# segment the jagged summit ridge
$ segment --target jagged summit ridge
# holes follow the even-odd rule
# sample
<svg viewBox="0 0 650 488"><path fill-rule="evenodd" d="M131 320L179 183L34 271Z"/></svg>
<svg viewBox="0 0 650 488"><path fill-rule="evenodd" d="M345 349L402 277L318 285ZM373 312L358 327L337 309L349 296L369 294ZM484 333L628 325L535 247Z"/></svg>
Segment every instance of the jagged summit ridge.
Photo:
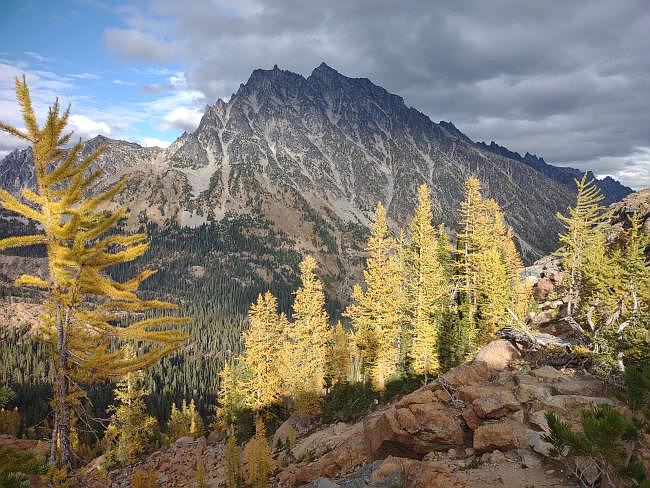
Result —
<svg viewBox="0 0 650 488"><path fill-rule="evenodd" d="M502 154L485 145L474 143L450 122L434 123L428 116L405 104L403 99L364 78L350 78L323 63L306 77L278 67L255 70L230 98L207 106L196 131L184 133L166 149L148 148L107 139L109 150L102 160L108 179L129 175L129 183L119 202L130 209L133 225L148 219L161 222L172 219L183 225L195 226L212 219L220 219L229 212L261 215L295 241L299 250L320 256L334 276L344 275L355 252L352 245L379 200L385 204L392 226L406 226L415 205L417 186L426 182L432 189L434 219L452 228L458 219L456 212L466 178L473 175L482 179L486 195L494 198L503 206L526 257L530 260L555 248L554 214L570 205L574 192L544 165L541 170L525 158ZM10 171L28 167L14 154L0 163L1 184L17 189L24 180L10 175Z"/></svg>

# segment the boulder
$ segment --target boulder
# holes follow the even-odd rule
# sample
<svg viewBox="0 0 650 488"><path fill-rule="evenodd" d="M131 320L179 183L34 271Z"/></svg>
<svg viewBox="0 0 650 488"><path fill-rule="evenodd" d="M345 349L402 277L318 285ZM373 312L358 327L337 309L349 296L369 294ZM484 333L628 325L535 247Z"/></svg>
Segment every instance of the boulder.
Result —
<svg viewBox="0 0 650 488"><path fill-rule="evenodd" d="M550 431L548 424L545 417L545 411L543 410L533 412L529 416L529 423L541 429L546 432Z"/></svg>
<svg viewBox="0 0 650 488"><path fill-rule="evenodd" d="M540 381L550 383L561 381L566 379L566 376L560 371L550 366L547 365L542 367L532 370L530 374L535 377Z"/></svg>
<svg viewBox="0 0 650 488"><path fill-rule="evenodd" d="M534 452L529 448L521 448L517 449L517 453L524 468L533 468L538 467L542 464L542 460L539 455Z"/></svg>
<svg viewBox="0 0 650 488"><path fill-rule="evenodd" d="M362 423L353 424L351 425L340 422L339 423L330 425L325 428L299 440L291 452L296 459L303 459L306 455L318 457L328 451L334 450L339 446L344 444L350 438L354 436L363 436L363 427Z"/></svg>
<svg viewBox="0 0 650 488"><path fill-rule="evenodd" d="M452 473L448 465L427 462L411 459L389 456L382 463L377 470L372 473L371 482L380 482L386 480L390 480L392 487L396 481L401 486L412 488L467 488L468 484Z"/></svg>
<svg viewBox="0 0 650 488"><path fill-rule="evenodd" d="M303 486L302 488L339 488L341 486L331 481L330 479L322 477L318 477L318 478L308 484Z"/></svg>
<svg viewBox="0 0 650 488"><path fill-rule="evenodd" d="M463 409L462 416L468 428L473 431L476 430L481 423L481 419L477 415L472 406Z"/></svg>
<svg viewBox="0 0 650 488"><path fill-rule="evenodd" d="M520 409L520 404L515 397L511 390L498 386L487 386L485 387L468 387L464 388L459 391L459 398L464 401L471 403L477 416L481 418L500 418L511 412L514 412Z"/></svg>
<svg viewBox="0 0 650 488"><path fill-rule="evenodd" d="M597 396L602 395L604 391L604 387L603 383L595 379L581 379L575 380L564 381L553 385L551 389L554 395L570 395L593 396Z"/></svg>
<svg viewBox="0 0 650 488"><path fill-rule="evenodd" d="M539 384L520 383L515 390L515 394L518 401L525 403L536 401L545 401L549 399L551 395L551 389L547 386Z"/></svg>
<svg viewBox="0 0 650 488"><path fill-rule="evenodd" d="M411 404L420 404L436 402L438 399L436 395L437 391L435 393L429 389L424 388L420 388L414 392L405 396L396 403L397 408L405 407ZM446 394L443 390L437 390L442 392Z"/></svg>
<svg viewBox="0 0 650 488"><path fill-rule="evenodd" d="M274 450L277 446L280 441L286 446L288 440L289 441L295 443L296 438L304 436L314 425L314 416L302 416L294 414L281 424L279 428L275 432L273 436L272 445Z"/></svg>
<svg viewBox="0 0 650 488"><path fill-rule="evenodd" d="M545 400L540 402L542 406L557 413L562 415L573 414L577 414L581 410L587 408L592 408L596 406L606 404L614 406L620 405L617 402L611 399L603 397L594 397L578 395L554 395Z"/></svg>
<svg viewBox="0 0 650 488"><path fill-rule="evenodd" d="M486 362L480 361L464 363L456 367L451 369L441 376L440 380L457 389L467 386L475 385L488 382L490 377L490 371Z"/></svg>
<svg viewBox="0 0 650 488"><path fill-rule="evenodd" d="M506 369L510 364L513 361L522 357L518 349L511 343L504 339L499 339L491 342L479 350L474 361L483 361L490 369L498 371Z"/></svg>
<svg viewBox="0 0 650 488"><path fill-rule="evenodd" d="M491 452L485 452L481 458L482 462L492 464L499 464L505 462L506 458L502 451L497 449Z"/></svg>
<svg viewBox="0 0 650 488"><path fill-rule="evenodd" d="M557 319L558 315L558 311L555 309L545 309L547 310L542 310L534 315L533 316L530 321L531 325L538 327L544 326L544 325L549 323Z"/></svg>
<svg viewBox="0 0 650 488"><path fill-rule="evenodd" d="M532 292L536 302L542 302L548 299L549 295L553 293L555 286L554 282L549 278L544 276L535 283L532 288Z"/></svg>
<svg viewBox="0 0 650 488"><path fill-rule="evenodd" d="M207 443L211 445L216 444L217 444L223 441L224 439L222 434L216 431L213 431L208 434L207 439Z"/></svg>
<svg viewBox="0 0 650 488"><path fill-rule="evenodd" d="M369 418L364 424L364 433L368 441L370 450L373 459L380 459L392 454L410 457L420 457L433 449L448 448L463 444L463 432L458 413L441 402L431 402L429 403L413 403L403 408L391 408L376 416Z"/></svg>
<svg viewBox="0 0 650 488"><path fill-rule="evenodd" d="M528 446L534 451L546 457L550 457L550 452L552 445L542 439L543 432L530 431L528 434Z"/></svg>
<svg viewBox="0 0 650 488"><path fill-rule="evenodd" d="M365 436L356 434L358 435L351 435L330 451L325 453L313 462L299 466L291 464L281 471L278 478L283 486L299 486L311 482L319 477L331 478L335 478L350 472L355 468L370 462L370 453L368 449L368 443Z"/></svg>
<svg viewBox="0 0 650 488"><path fill-rule="evenodd" d="M479 417L485 419L489 418L494 419L502 418L510 412L514 412L520 410L520 405L513 395L511 391L505 391L495 395L478 398L473 404L474 410Z"/></svg>
<svg viewBox="0 0 650 488"><path fill-rule="evenodd" d="M485 423L481 425L474 431L473 438L473 448L479 451L484 451L494 449L510 449L528 447L528 439L526 429L522 423L507 419L502 421L491 423Z"/></svg>

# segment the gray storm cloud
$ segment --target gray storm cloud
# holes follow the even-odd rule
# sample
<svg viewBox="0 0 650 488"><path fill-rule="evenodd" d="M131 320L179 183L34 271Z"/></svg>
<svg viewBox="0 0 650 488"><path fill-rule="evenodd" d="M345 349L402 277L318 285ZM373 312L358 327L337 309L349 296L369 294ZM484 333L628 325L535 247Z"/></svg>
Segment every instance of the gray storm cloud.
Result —
<svg viewBox="0 0 650 488"><path fill-rule="evenodd" d="M516 151L537 153L552 163L588 168L620 178L626 184L638 188L650 185L650 105L647 94L650 80L650 5L646 0L522 2L518 0L441 2L417 1L404 2L359 0L307 1L188 1L154 0L122 8L126 28L106 31L104 40L109 51L118 57L161 63L176 61L188 66L186 75L189 86L202 92L209 101L228 96L257 67L269 68L274 64L306 75L323 60L348 76L366 77L405 98L406 102L437 120L451 120L474 140L494 140Z"/></svg>

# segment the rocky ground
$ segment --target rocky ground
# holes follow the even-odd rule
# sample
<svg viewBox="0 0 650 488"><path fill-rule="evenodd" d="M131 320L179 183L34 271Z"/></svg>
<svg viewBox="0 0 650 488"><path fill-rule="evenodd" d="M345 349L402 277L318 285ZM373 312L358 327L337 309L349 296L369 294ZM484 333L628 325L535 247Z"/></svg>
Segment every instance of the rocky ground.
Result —
<svg viewBox="0 0 650 488"><path fill-rule="evenodd" d="M548 457L548 445L540 438L547 428L543 412L552 411L577 426L580 409L605 403L625 409L624 405L612 398L602 382L579 370L560 370L550 366L533 367L522 360L518 350L505 340L490 343L479 355L480 361L469 362L451 370L435 381L375 411L357 422L317 426L308 418L290 417L273 436L279 468L272 486L321 488L406 487L418 488L489 487L578 487L565 466ZM206 438L182 438L166 448L156 451L135 465L113 471L95 486L128 487L136 469L154 470L160 487L196 487L196 474L199 464L205 466L208 487L223 486L224 478L222 463L223 440L214 432ZM293 448L282 448L291 434L298 437ZM644 451L646 460L650 459L650 452Z"/></svg>

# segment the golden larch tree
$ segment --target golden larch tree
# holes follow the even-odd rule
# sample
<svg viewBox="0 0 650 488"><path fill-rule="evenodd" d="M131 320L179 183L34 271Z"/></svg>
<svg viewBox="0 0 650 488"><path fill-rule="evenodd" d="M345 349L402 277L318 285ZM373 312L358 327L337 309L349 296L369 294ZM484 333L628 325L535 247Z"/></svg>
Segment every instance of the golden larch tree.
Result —
<svg viewBox="0 0 650 488"><path fill-rule="evenodd" d="M607 219L607 213L605 207L601 203L604 198L594 180L589 180L586 172L580 180L576 180L577 191L576 206L568 209L567 215L557 214L557 217L564 227L564 232L560 234L559 241L562 246L557 253L560 258L564 270L565 282L567 289L567 315L572 316L580 305L582 291L586 288L583 281L588 274L585 269L589 265L591 256L596 253L603 254L603 245L598 227Z"/></svg>
<svg viewBox="0 0 650 488"><path fill-rule="evenodd" d="M332 385L346 382L350 374L351 362L348 336L341 322L339 320L331 332L331 336L328 354L328 376L330 377Z"/></svg>
<svg viewBox="0 0 650 488"><path fill-rule="evenodd" d="M460 217L459 225L460 229L457 235L457 276L461 290L470 304L473 311L477 303L477 265L476 260L479 244L480 222L484 207L481 191L481 183L476 177L469 177L465 183L464 197L461 202L459 211Z"/></svg>
<svg viewBox="0 0 650 488"><path fill-rule="evenodd" d="M269 486L269 479L275 469L276 465L272 453L271 449L266 438L266 432L264 423L261 416L257 414L255 424L256 430L255 434L246 445L244 449L244 455L246 462L246 468L245 475L247 486L254 488L265 488Z"/></svg>
<svg viewBox="0 0 650 488"><path fill-rule="evenodd" d="M385 208L378 202L371 226L371 234L367 246L368 256L364 273L365 289L356 284L352 292L354 301L346 310L344 315L350 318L354 329L355 345L359 350L366 376L371 379L376 389L383 390L387 378L396 372L399 361L399 350L398 345L403 321L406 298L402 283L402 268L395 238L390 233Z"/></svg>
<svg viewBox="0 0 650 488"><path fill-rule="evenodd" d="M142 386L143 376L142 371L134 371L126 374L118 381L114 393L117 404L108 408L112 414L111 421L105 432L104 438L109 452L117 461L132 463L154 438L159 429L157 419L147 414L145 399L148 391ZM124 348L126 358L133 358L136 354L132 344L127 344Z"/></svg>
<svg viewBox="0 0 650 488"><path fill-rule="evenodd" d="M408 308L412 323L412 345L410 351L413 371L424 376L427 383L429 377L439 369L438 348L438 333L444 305L444 299L448 293L448 285L443 268L438 260L438 243L432 221L432 208L429 186L421 185L418 189L418 204L408 230L408 240L406 256L406 277L408 297Z"/></svg>
<svg viewBox="0 0 650 488"><path fill-rule="evenodd" d="M264 295L260 294L256 302L250 306L248 316L251 327L243 333L244 345L244 353L242 357L242 362L247 370L247 380L243 387L249 407L256 411L259 411L269 407L281 399L282 385L282 379L280 374L281 350L284 325L277 313L277 300L268 290Z"/></svg>
<svg viewBox="0 0 650 488"><path fill-rule="evenodd" d="M289 324L286 335L289 356L284 359L291 363L291 370L295 373L284 378L291 396L295 399L299 412L304 414L317 412L319 405L319 400L324 392L324 384L326 369L327 349L330 331L328 314L325 310L325 297L322 283L315 274L316 262L312 256L306 256L300 264L301 280L301 287L296 291L293 306L293 321Z"/></svg>
<svg viewBox="0 0 650 488"><path fill-rule="evenodd" d="M36 184L36 189L23 189L20 199L0 189L0 203L3 207L39 224L43 232L33 235L7 238L0 241L0 250L33 245L45 245L49 272L45 279L23 275L15 281L17 285L36 287L45 291L47 296L42 334L51 347L55 376L53 405L55 417L52 439L51 462L64 469L72 464L71 425L71 410L76 407L78 416L82 416L80 399L84 396L81 384L121 377L130 372L145 368L180 347L186 340L186 335L164 326L187 323L188 319L168 316L140 319L123 326L124 318L133 312L141 313L158 309L177 309L176 305L161 301L140 299L136 292L142 281L153 274L154 270L147 270L124 282L113 280L105 271L111 266L132 261L142 255L149 246L146 233L123 235L115 232L116 225L127 216L124 210L111 211L107 207L112 198L123 189L126 180L121 180L100 194L93 194L93 188L101 174L101 170L90 170L105 149L101 147L82 158L84 144L80 141L66 149L73 133L65 132L71 109L61 114L58 101L50 108L44 125L39 128L25 80L16 79L16 91L26 129L22 131L0 122L0 129L31 144ZM130 359L123 351L114 347L114 343L143 341L152 346L145 352Z"/></svg>

